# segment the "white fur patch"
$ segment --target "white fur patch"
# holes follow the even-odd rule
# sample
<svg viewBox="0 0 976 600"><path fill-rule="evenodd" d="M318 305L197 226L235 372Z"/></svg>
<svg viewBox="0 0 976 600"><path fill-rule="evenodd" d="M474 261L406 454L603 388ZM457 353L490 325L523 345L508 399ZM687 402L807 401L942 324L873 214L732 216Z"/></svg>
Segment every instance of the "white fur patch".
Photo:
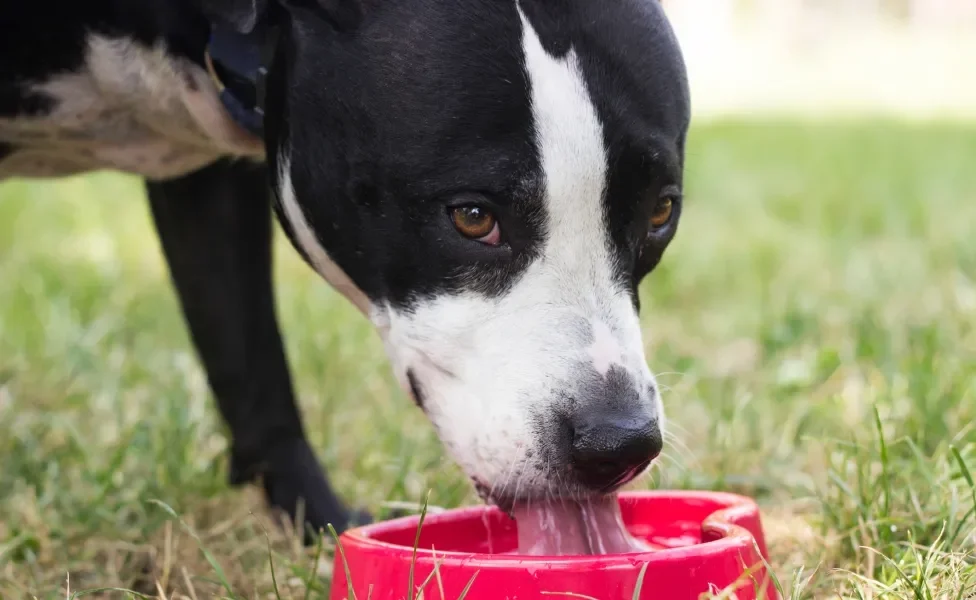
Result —
<svg viewBox="0 0 976 600"><path fill-rule="evenodd" d="M545 181L550 233L545 253L549 261L558 261L570 267L563 274L574 277L584 276L586 283L608 277L610 264L602 198L606 182L607 164L602 128L586 87L574 48L565 57L557 58L546 53L537 35L523 13L519 10L523 26L523 44L526 68L529 74L532 88L532 104L537 140Z"/></svg>
<svg viewBox="0 0 976 600"><path fill-rule="evenodd" d="M290 160L284 156L280 158L281 169L279 176L279 189L278 198L285 216L290 225L298 244L307 256L316 272L357 307L364 314L369 315L371 311L369 300L348 276L329 256L307 219L297 200L290 173Z"/></svg>
<svg viewBox="0 0 976 600"><path fill-rule="evenodd" d="M605 376L613 364L622 364L624 359L623 349L608 327L604 322L597 320L592 323L594 340L592 345L588 349L594 368L601 376Z"/></svg>
<svg viewBox="0 0 976 600"><path fill-rule="evenodd" d="M551 426L552 418L567 405L567 397L585 403L578 393L584 380L593 381L591 368L602 375L615 365L629 373L647 406L660 414L658 395L646 392L655 385L645 362L640 326L628 293L615 282L603 202L608 167L602 127L573 50L561 58L547 54L527 18L520 12L523 28L523 51L531 85L532 110L544 184L547 231L540 256L529 265L516 284L501 297L491 298L472 291L424 299L402 312L387 306L373 314L399 379L406 385L406 370L413 371L426 399L425 409L446 446L467 473L499 496L532 496L558 490L565 465L547 464L538 425Z"/></svg>
<svg viewBox="0 0 976 600"><path fill-rule="evenodd" d="M55 76L48 80L31 84L26 89L52 99L55 105L51 114L0 119L0 141L13 146L16 150L0 163L0 179L9 176L43 177L69 175L97 169L115 169L155 179L173 178L194 171L224 156L245 157L257 160L264 159L264 142L238 126L224 110L215 86L203 68L170 54L161 46L151 48L129 39L93 35L89 37L83 66L79 71Z"/></svg>

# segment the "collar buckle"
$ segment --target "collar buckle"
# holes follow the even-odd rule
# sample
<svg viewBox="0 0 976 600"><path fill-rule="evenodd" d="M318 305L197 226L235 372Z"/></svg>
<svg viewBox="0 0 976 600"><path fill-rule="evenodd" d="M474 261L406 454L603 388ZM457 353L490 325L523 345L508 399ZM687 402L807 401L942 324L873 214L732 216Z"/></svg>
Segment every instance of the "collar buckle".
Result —
<svg viewBox="0 0 976 600"><path fill-rule="evenodd" d="M217 87L222 102L234 120L253 134L263 138L268 72L277 46L279 27L260 23L250 33L242 34L220 23L215 23L212 28L210 40L204 54L204 61L209 75Z"/></svg>

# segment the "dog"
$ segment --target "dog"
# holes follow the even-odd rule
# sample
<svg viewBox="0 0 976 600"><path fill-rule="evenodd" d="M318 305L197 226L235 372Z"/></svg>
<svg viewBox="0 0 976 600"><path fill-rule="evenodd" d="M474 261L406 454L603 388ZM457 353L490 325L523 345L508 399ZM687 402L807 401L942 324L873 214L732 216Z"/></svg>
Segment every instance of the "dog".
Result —
<svg viewBox="0 0 976 600"><path fill-rule="evenodd" d="M362 517L335 495L305 436L274 310L271 270L272 214L305 261L375 324L399 380L483 498L504 508L532 498L583 497L609 493L643 473L662 449L665 419L658 388L646 361L639 322L638 284L658 263L676 233L681 214L685 141L691 115L687 76L679 45L658 0L56 0L15 3L0 20L0 177L61 177L102 168L142 175L159 238L192 340L231 436L230 482L237 485L261 480L269 505L294 516L300 502L310 529L345 528Z"/></svg>

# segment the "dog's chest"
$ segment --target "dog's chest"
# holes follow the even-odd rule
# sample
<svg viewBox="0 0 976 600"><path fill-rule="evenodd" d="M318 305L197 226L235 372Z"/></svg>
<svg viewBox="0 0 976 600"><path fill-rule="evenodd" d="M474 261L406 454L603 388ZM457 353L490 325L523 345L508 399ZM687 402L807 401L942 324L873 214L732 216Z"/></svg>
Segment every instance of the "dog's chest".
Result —
<svg viewBox="0 0 976 600"><path fill-rule="evenodd" d="M115 169L154 179L173 178L195 170L226 155L263 160L263 142L232 121L224 109L215 86L202 67L168 53L162 48L150 48L129 40L91 36L83 68L75 72L55 75L45 80L21 85L24 91L51 99L52 109L42 114L0 119L0 179L16 176L33 177L63 176L98 169Z"/></svg>

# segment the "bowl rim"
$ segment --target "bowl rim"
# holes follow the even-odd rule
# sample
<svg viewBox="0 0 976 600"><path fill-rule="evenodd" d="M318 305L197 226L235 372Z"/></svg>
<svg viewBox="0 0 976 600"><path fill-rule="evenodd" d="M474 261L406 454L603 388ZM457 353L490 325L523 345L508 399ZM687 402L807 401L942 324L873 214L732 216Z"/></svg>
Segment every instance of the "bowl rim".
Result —
<svg viewBox="0 0 976 600"><path fill-rule="evenodd" d="M359 527L347 531L338 537L343 555L349 556L351 548L358 556L381 555L387 560L405 560L421 563L435 563L441 566L476 566L493 569L530 566L535 563L545 564L547 568L569 567L576 569L597 566L603 568L618 566L629 568L646 563L673 562L693 558L698 561L704 558L722 556L734 551L759 551L755 537L749 530L735 523L739 518L754 516L759 517L759 507L754 499L733 493L695 490L651 490L621 492L618 497L621 502L646 500L703 501L717 502L723 506L702 520L702 533L710 532L721 535L718 539L688 546L600 556L584 555L574 556L495 554L480 552L450 551L422 548L414 548L380 540L373 536L392 530L400 530L410 523L415 529L419 521L419 515L412 515ZM500 511L494 506L469 506L426 515L425 525L435 521L469 518L482 515L487 511Z"/></svg>

